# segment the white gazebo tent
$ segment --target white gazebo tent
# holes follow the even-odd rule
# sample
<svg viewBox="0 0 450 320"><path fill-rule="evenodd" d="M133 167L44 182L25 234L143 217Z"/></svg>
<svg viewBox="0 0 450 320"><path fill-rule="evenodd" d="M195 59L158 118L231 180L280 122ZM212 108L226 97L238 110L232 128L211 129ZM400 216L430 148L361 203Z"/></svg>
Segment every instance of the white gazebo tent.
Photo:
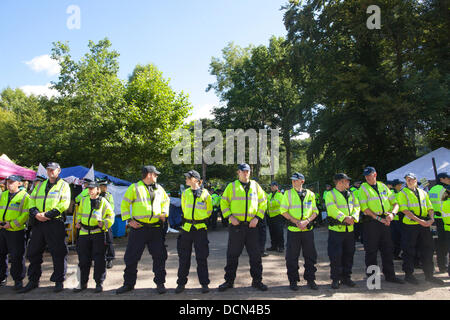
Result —
<svg viewBox="0 0 450 320"><path fill-rule="evenodd" d="M425 179L429 181L435 180L435 176L432 159L433 157L435 160L437 173L446 172L450 173L450 150L446 148L441 147L395 170L387 174L387 180L392 180L397 179L404 180L405 173L411 172L416 174L419 181Z"/></svg>

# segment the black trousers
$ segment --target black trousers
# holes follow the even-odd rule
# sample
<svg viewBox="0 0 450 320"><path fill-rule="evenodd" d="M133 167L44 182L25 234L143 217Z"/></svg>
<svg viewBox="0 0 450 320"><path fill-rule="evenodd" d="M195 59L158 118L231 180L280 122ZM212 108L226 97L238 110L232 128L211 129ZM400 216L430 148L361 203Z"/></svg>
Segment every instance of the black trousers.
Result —
<svg viewBox="0 0 450 320"><path fill-rule="evenodd" d="M234 226L230 223L229 228L229 235L227 253L227 260L225 268L224 267L225 273L224 279L228 282L234 282L238 265L238 261L244 247L245 246L249 256L250 268L250 273L254 282L258 282L262 280L262 264L259 232L258 228L250 228L245 225Z"/></svg>
<svg viewBox="0 0 450 320"><path fill-rule="evenodd" d="M318 269L314 266L317 262L317 253L314 242L314 235L313 231L298 232L294 232L287 230L287 245L285 258L287 270L288 279L290 283L300 281L299 272L299 258L301 250L303 250L304 264L305 269L303 277L306 281L315 280L315 273Z"/></svg>
<svg viewBox="0 0 450 320"><path fill-rule="evenodd" d="M24 279L26 273L25 260L24 253L25 255L25 230L15 231L8 231L4 229L0 229L0 282L7 278L8 274L8 254L10 255L11 261L11 276L15 282L20 281Z"/></svg>
<svg viewBox="0 0 450 320"><path fill-rule="evenodd" d="M437 231L438 238L437 239L436 254L437 252L437 262L438 266L440 269L444 269L447 267L448 259L448 251L445 232L444 228L444 224L442 220L442 218L436 218L435 220Z"/></svg>
<svg viewBox="0 0 450 320"><path fill-rule="evenodd" d="M445 231L445 236L447 248L448 249L448 253L450 256L450 231ZM448 274L450 277L450 262L448 265Z"/></svg>
<svg viewBox="0 0 450 320"><path fill-rule="evenodd" d="M328 254L330 261L330 277L333 281L336 280L350 279L352 273L353 261L355 250L355 241L353 232L338 232L329 230L328 245Z"/></svg>
<svg viewBox="0 0 450 320"><path fill-rule="evenodd" d="M394 220L395 221L391 221L390 227L392 243L393 243L393 252L394 256L399 256L401 251L402 228L402 223L403 222Z"/></svg>
<svg viewBox="0 0 450 320"><path fill-rule="evenodd" d="M286 220L281 214L271 218L271 217L267 216L267 222L271 239L271 247L273 248L284 249L284 229L283 231L285 220Z"/></svg>
<svg viewBox="0 0 450 320"><path fill-rule="evenodd" d="M113 243L113 234L111 229L109 229L107 234L106 235L106 261L110 261L115 259L115 251Z"/></svg>
<svg viewBox="0 0 450 320"><path fill-rule="evenodd" d="M192 225L190 232L186 232L182 228L177 240L177 248L179 259L178 277L177 284L184 285L187 283L191 260L192 248L194 245L195 252L195 256L197 263L197 274L201 285L207 285L210 283L208 270L207 259L209 255L209 243L206 229L197 230Z"/></svg>
<svg viewBox="0 0 450 320"><path fill-rule="evenodd" d="M106 275L106 267L105 254L106 250L105 233L96 233L98 234L84 235L80 235L77 242L77 253L78 253L80 273L81 273L80 280L81 284L87 284L89 277L90 269L93 260L94 262L94 279L97 284L102 284L105 279Z"/></svg>
<svg viewBox="0 0 450 320"><path fill-rule="evenodd" d="M430 229L419 225L412 225L402 224L403 231L402 236L403 263L402 268L405 274L413 274L414 270L414 259L416 255L416 248L419 252L419 255L422 262L422 265L425 276L432 276L434 272L433 257L433 241Z"/></svg>
<svg viewBox="0 0 450 320"><path fill-rule="evenodd" d="M393 260L393 245L391 235L390 226L386 226L380 222L373 220L364 223L364 239L365 259L366 269L372 265L377 265L377 254L380 250L382 263L382 272L386 278L390 278L395 277L395 272Z"/></svg>
<svg viewBox="0 0 450 320"><path fill-rule="evenodd" d="M259 220L257 226L258 232L259 230L259 242L261 254L265 251L265 247L267 235L267 230L266 221L267 217L266 216L263 220Z"/></svg>
<svg viewBox="0 0 450 320"><path fill-rule="evenodd" d="M358 241L363 244L364 242L364 232L363 234L364 227L364 223L360 221L359 222L354 224L354 233L355 241Z"/></svg>
<svg viewBox="0 0 450 320"><path fill-rule="evenodd" d="M65 227L63 222L58 220L51 220L46 222L42 222L36 221L32 228L31 236L26 255L30 263L28 269L28 279L33 282L38 282L42 273L41 265L43 261L43 253L47 245L52 257L54 270L49 281L56 282L64 282L67 268L67 259L68 251L65 239L66 235Z"/></svg>
<svg viewBox="0 0 450 320"><path fill-rule="evenodd" d="M128 242L124 258L126 266L124 273L124 284L134 287L137 277L137 266L146 246L153 260L153 267L154 277L153 281L157 284L164 284L166 275L165 264L167 257L167 251L164 245L164 240L163 236L164 229L161 227L151 227L145 226L137 229L131 228L128 237Z"/></svg>
<svg viewBox="0 0 450 320"><path fill-rule="evenodd" d="M217 225L217 220L220 209L216 207L214 207L211 215L208 220L208 227L209 225L212 229L216 229Z"/></svg>

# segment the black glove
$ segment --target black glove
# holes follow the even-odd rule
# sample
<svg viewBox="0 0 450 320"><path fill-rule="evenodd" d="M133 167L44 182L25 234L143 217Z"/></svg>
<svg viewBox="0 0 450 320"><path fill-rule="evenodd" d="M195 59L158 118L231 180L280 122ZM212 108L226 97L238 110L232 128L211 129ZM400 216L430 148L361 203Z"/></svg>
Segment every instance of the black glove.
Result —
<svg viewBox="0 0 450 320"><path fill-rule="evenodd" d="M39 211L36 207L32 207L34 208L29 209L29 215L32 219L33 218L36 216L37 213L38 215Z"/></svg>
<svg viewBox="0 0 450 320"><path fill-rule="evenodd" d="M58 216L62 214L56 209L53 209L45 213L45 217L52 219L56 218Z"/></svg>

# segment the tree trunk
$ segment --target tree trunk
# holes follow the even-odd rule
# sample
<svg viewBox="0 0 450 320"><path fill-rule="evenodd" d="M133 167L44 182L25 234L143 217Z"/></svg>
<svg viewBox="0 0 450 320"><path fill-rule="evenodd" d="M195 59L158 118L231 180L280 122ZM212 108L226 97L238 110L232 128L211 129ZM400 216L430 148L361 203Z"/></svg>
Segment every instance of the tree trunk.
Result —
<svg viewBox="0 0 450 320"><path fill-rule="evenodd" d="M285 146L286 152L286 176L287 174L286 180L288 181L290 178L292 174L291 173L291 150L292 150L289 132L289 130L283 130L283 142Z"/></svg>

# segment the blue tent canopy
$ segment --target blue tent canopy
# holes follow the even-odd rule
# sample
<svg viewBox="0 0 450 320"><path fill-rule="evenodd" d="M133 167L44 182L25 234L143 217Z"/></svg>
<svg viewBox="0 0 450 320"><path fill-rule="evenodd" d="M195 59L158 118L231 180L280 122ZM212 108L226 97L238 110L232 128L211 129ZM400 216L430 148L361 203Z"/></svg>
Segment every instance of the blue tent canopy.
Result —
<svg viewBox="0 0 450 320"><path fill-rule="evenodd" d="M83 166L73 166L75 167L70 167L61 169L60 177L65 178L70 176L74 176L80 179L81 179L86 176L89 170L90 169ZM96 178L100 179L104 179L106 178L116 185L128 186L131 185L131 182L126 181L107 174L97 171L94 170L95 176Z"/></svg>

